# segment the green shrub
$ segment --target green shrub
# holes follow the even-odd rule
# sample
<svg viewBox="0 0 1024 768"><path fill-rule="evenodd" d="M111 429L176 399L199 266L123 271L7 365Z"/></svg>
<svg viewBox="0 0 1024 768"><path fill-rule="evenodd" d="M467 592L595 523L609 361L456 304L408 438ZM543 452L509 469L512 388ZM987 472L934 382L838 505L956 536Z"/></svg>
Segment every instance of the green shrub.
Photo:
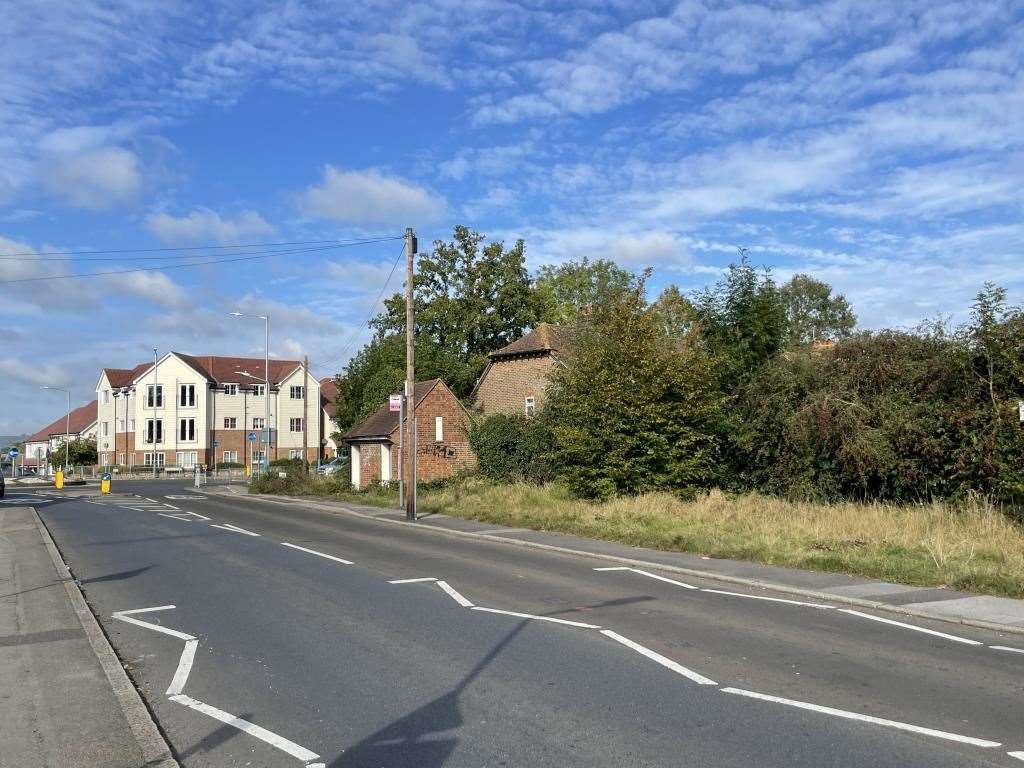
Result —
<svg viewBox="0 0 1024 768"><path fill-rule="evenodd" d="M550 448L551 436L550 429L545 419L540 415L530 418L520 414L496 414L492 416L476 419L471 423L469 431L469 442L478 459L479 472L487 478L501 482L515 482L519 481L542 482L546 480L548 473L545 455Z"/></svg>
<svg viewBox="0 0 1024 768"><path fill-rule="evenodd" d="M217 469L243 469L245 465L241 463L237 462L219 462L215 465Z"/></svg>

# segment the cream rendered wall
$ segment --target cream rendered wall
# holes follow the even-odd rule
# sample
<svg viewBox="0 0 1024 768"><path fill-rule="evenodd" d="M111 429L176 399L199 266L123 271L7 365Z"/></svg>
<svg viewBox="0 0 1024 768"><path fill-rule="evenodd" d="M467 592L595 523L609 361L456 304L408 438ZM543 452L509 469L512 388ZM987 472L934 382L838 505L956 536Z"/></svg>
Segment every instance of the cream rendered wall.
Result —
<svg viewBox="0 0 1024 768"><path fill-rule="evenodd" d="M115 404L120 417L124 407L123 398L115 398L113 390L104 371L96 387L97 407L97 450L100 455L99 459L102 464L102 453L114 453L115 436L117 429L117 424L115 418ZM107 436L103 434L103 424L107 424ZM105 404L104 399L108 400Z"/></svg>
<svg viewBox="0 0 1024 768"><path fill-rule="evenodd" d="M208 385L205 377L175 355L169 355L159 361L155 369L151 369L140 377L135 384L134 409L136 450L145 452L154 451L203 451L208 445L208 435L207 416L209 404L207 394ZM147 421L154 418L163 420L163 442L155 445L145 443ZM190 384L196 387L196 405L192 407L179 405L179 388L180 384ZM148 385L157 384L163 386L163 405L160 409L147 407ZM195 440L179 440L179 421L183 418L195 418Z"/></svg>
<svg viewBox="0 0 1024 768"><path fill-rule="evenodd" d="M305 384L301 366L282 380L279 390L275 395L279 417L276 423L278 430L278 448L279 452L303 447L303 432L290 432L290 419L303 417L303 399L290 399L290 387L299 386ZM321 411L319 382L313 374L309 373L306 377L306 410L307 448L319 450L321 437L320 420ZM287 452L282 456L287 458Z"/></svg>

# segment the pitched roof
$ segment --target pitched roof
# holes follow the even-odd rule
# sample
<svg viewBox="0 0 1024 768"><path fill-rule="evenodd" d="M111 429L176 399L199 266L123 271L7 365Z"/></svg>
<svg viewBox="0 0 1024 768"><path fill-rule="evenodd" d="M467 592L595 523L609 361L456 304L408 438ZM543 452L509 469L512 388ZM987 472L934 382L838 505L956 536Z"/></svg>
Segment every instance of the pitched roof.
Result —
<svg viewBox="0 0 1024 768"><path fill-rule="evenodd" d="M98 405L96 399L71 411L69 419L64 415L26 439L26 442L43 442L48 441L51 435L64 435L66 430L73 434L78 434L97 421L98 415Z"/></svg>
<svg viewBox="0 0 1024 768"><path fill-rule="evenodd" d="M321 406L327 415L332 419L336 416L337 408L336 400L338 392L336 380L332 377L327 377L320 380Z"/></svg>
<svg viewBox="0 0 1024 768"><path fill-rule="evenodd" d="M193 356L175 352L175 354L198 372L214 383L243 383L247 382L258 383L264 380L266 362L264 358L254 358L211 356ZM269 363L269 373L271 384L278 384L288 375L301 365L300 361L271 359Z"/></svg>
<svg viewBox="0 0 1024 768"><path fill-rule="evenodd" d="M152 367L152 363L141 363L130 369L103 368L103 370L112 388L121 388L129 386L132 382L145 371Z"/></svg>
<svg viewBox="0 0 1024 768"><path fill-rule="evenodd" d="M371 415L351 428L342 436L344 441L388 437L399 425L399 413L390 411L389 404L386 402ZM414 401L417 406L422 400L439 382L444 386L440 379L433 379L428 381L416 383L414 389Z"/></svg>
<svg viewBox="0 0 1024 768"><path fill-rule="evenodd" d="M543 353L559 354L571 352L571 334L568 328L547 323L541 323L528 333L500 349L489 354L489 358L493 360L517 355Z"/></svg>

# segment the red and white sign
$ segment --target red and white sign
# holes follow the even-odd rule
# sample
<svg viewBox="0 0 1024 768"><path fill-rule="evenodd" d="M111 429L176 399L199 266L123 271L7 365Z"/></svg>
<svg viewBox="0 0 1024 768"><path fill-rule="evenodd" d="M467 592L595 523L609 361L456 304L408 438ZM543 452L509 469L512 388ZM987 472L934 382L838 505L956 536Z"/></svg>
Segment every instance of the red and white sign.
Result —
<svg viewBox="0 0 1024 768"><path fill-rule="evenodd" d="M389 395L389 411L394 412L401 412L402 395Z"/></svg>

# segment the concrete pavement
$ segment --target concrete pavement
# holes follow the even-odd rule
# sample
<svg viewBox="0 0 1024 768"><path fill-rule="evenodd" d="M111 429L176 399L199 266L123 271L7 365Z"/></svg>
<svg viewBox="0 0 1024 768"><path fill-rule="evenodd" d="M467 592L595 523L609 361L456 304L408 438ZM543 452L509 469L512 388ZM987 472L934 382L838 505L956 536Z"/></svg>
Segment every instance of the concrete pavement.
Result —
<svg viewBox="0 0 1024 768"><path fill-rule="evenodd" d="M891 616L665 571L614 565L605 559L458 536L413 526L248 498L204 497L179 484L147 483L134 495L63 500L40 510L118 650L126 661L184 765L478 766L483 765L695 765L722 766L1013 765L1024 746L1019 720L1021 643L1014 635L927 621L886 622Z"/></svg>
<svg viewBox="0 0 1024 768"><path fill-rule="evenodd" d="M140 768L146 766L169 768L177 765L84 603L67 573L58 570L48 547L48 537L29 506L14 506L20 502L47 503L39 497L21 498L10 492L0 507L0 768L82 768Z"/></svg>

